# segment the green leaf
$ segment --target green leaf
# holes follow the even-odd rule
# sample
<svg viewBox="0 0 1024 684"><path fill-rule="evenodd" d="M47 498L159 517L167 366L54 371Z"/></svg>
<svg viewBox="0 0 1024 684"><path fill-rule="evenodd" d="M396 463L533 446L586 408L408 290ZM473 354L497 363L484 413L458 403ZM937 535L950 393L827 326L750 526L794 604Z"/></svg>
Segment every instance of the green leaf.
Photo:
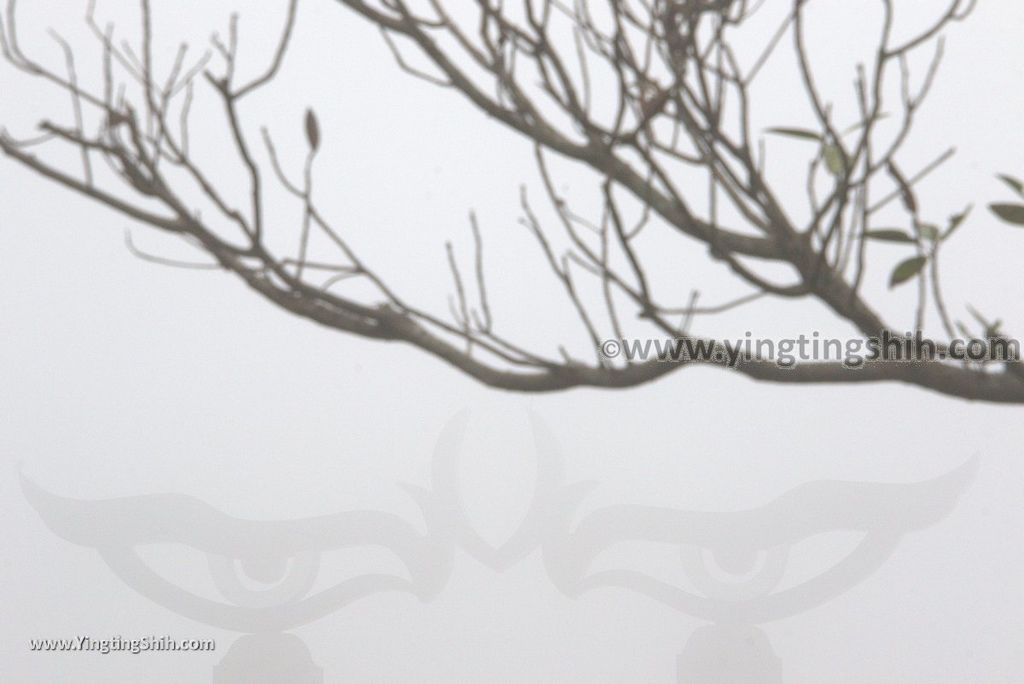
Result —
<svg viewBox="0 0 1024 684"><path fill-rule="evenodd" d="M904 231L896 229L881 229L865 231L864 237L871 239L883 241L914 244L916 242L914 238Z"/></svg>
<svg viewBox="0 0 1024 684"><path fill-rule="evenodd" d="M1008 223L1020 226L1024 226L1024 205L1010 204L991 204L989 208L1001 219Z"/></svg>
<svg viewBox="0 0 1024 684"><path fill-rule="evenodd" d="M939 239L940 233L938 227L933 224L927 224L923 223L918 225L917 228L920 235L924 238L933 242Z"/></svg>
<svg viewBox="0 0 1024 684"><path fill-rule="evenodd" d="M817 141L821 141L823 137L819 133L805 129L784 127L775 127L767 129L767 132L780 135L802 139Z"/></svg>
<svg viewBox="0 0 1024 684"><path fill-rule="evenodd" d="M835 144L830 143L823 145L822 154L826 166L831 173L837 177L845 175L845 155L839 146Z"/></svg>
<svg viewBox="0 0 1024 684"><path fill-rule="evenodd" d="M867 122L862 121L847 128L842 131L842 135L846 135L856 131L866 126ZM889 117L889 113L881 113L876 117L874 119L875 122L883 120Z"/></svg>
<svg viewBox="0 0 1024 684"><path fill-rule="evenodd" d="M890 277L889 287L892 288L914 277L920 272L927 262L927 258L923 256L919 256L909 258L897 265Z"/></svg>
<svg viewBox="0 0 1024 684"><path fill-rule="evenodd" d="M997 176L997 177L1014 190L1019 196L1024 197L1024 182L1009 175L1001 174Z"/></svg>
<svg viewBox="0 0 1024 684"><path fill-rule="evenodd" d="M311 150L315 152L318 148L320 143L320 135L318 121L312 109L307 109L305 120L305 129L307 140L310 146Z"/></svg>
<svg viewBox="0 0 1024 684"><path fill-rule="evenodd" d="M887 164L887 171L898 187L903 204L909 213L916 216L918 212L917 202L912 188L893 161L890 160Z"/></svg>
<svg viewBox="0 0 1024 684"><path fill-rule="evenodd" d="M949 238L952 234L966 219L973 209L973 205L969 205L963 212L950 217L948 226L941 238L943 241Z"/></svg>

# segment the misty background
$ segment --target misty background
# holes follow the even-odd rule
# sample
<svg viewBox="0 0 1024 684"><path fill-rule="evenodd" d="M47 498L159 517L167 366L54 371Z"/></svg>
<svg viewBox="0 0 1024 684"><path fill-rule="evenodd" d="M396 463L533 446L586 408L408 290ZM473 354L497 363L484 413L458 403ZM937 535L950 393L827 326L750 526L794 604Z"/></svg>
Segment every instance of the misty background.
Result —
<svg viewBox="0 0 1024 684"><path fill-rule="evenodd" d="M897 484L931 480L967 464L970 473L945 513L903 537L877 570L805 611L750 626L767 639L786 682L1015 682L1024 677L1024 591L1020 579L1024 550L1024 472L1021 409L965 402L898 385L788 386L761 384L715 369L687 369L635 390L518 395L487 389L417 350L342 335L279 312L225 273L176 270L141 261L125 248L125 229L149 252L196 260L200 256L3 160L0 164L0 515L3 532L0 674L13 682L205 682L240 633L190 620L130 590L92 550L56 536L25 497L21 477L58 496L85 500L167 493L189 495L237 519L292 520L362 509L392 513L426 531L422 512L403 484L429 488L437 440L456 415L467 421L458 469L464 519L494 547L513 534L529 509L539 464L529 416L546 425L565 466L565 483L592 482L575 515L626 504L681 511L736 511L758 508L801 485L826 480ZM496 320L535 344L581 339L549 294L557 287L525 229L516 225L520 183L542 196L529 143L482 116L459 97L401 73L376 30L333 2L301 2L295 42L275 83L247 102L242 114L254 136L266 124L294 164L301 158L301 118L307 106L316 109L324 139L317 189L345 236L402 291L443 314L452 287L444 253L446 239L467 259L473 250L467 212L477 211L487 246ZM492 568L456 545L443 588L426 601L398 592L368 596L294 630L330 682L587 682L686 681L677 661L695 633L713 622L626 589L598 588L571 597L556 584L539 548L504 569ZM1024 5L989 1L949 34L944 68L918 122L908 168L922 165L951 145L959 154L920 186L921 203L943 218L974 202L979 208L945 251L946 292L961 318L964 302L1005 320L1009 334L1024 335L1020 265L1024 233L996 222L981 207L1006 195L992 175L1024 172L1020 43ZM172 47L185 36L199 44L240 10L242 63L257 72L283 18L284 4L218 2L155 3L158 32ZM712 335L853 334L814 302L747 307L706 324ZM217 639L215 654L32 653L29 639L119 635ZM0 69L0 120L13 134L26 134L39 117L68 118L68 98L4 65ZM44 31L51 24L87 45L80 24L86 5L46 0L20 7L24 47L59 67L62 55ZM789 549L785 587L828 570L856 546L862 530L816 531ZM688 586L677 548L641 542L617 545L593 560L595 568L635 570ZM839 52L874 29L870 14L834 1L815 30L824 68L846 69ZM202 553L171 543L146 550L153 567L175 583L214 595ZM392 558L375 551L322 558L318 587L366 572L405 572ZM700 249L680 257L688 289L700 288L707 304L736 294ZM914 294L883 288L895 254L871 273L884 315L910 325ZM766 125L795 125L800 111L782 88L769 101ZM132 4L106 2L98 10L128 37L137 18ZM222 136L215 114L197 110L193 135ZM565 165L559 178L569 192L585 193L587 177ZM771 142L778 165L792 155L802 175L806 150ZM241 176L233 161L210 153L209 163L225 180ZM894 528L916 515L910 503L886 509ZM828 496L801 513L809 520L830 520ZM919 0L896 9L912 17L936 6Z"/></svg>

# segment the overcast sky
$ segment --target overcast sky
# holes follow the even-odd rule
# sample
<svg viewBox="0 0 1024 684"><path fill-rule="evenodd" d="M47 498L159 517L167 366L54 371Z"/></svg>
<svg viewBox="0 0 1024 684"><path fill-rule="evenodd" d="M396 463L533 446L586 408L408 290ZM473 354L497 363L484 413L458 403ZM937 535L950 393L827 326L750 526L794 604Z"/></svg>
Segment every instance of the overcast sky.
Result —
<svg viewBox="0 0 1024 684"><path fill-rule="evenodd" d="M5 542L0 659L7 681L206 681L238 633L189 619L130 590L95 552L54 535L24 495L18 472L48 492L78 500L170 493L188 495L238 519L287 520L361 509L393 513L422 531L427 523L403 483L429 488L434 444L454 415L469 416L459 469L465 518L495 546L512 533L529 505L537 464L528 415L548 425L565 465L565 482L593 482L576 515L626 503L666 511L734 511L760 507L800 485L827 480L906 484L936 478L976 459L976 468L936 501L923 497L924 523L910 497L885 504L885 489L869 489L863 505L884 507L892 529L908 530L873 572L776 621L739 620L770 644L755 657L776 656L786 681L1014 682L1024 677L1024 590L1021 585L1024 422L1019 409L964 402L902 385L800 387L760 384L720 370L687 369L640 389L521 396L485 388L413 348L358 339L312 325L273 308L226 273L165 268L134 258L124 246L125 230L150 252L199 259L187 249L4 161L0 162L0 515ZM303 110L316 108L325 143L316 185L339 225L403 290L443 314L451 286L443 249L447 239L468 259L472 243L466 214L475 209L498 251L491 253L504 307L495 314L539 343L579 334L544 293L557 287L516 222L519 184L540 192L528 143L481 116L456 95L414 80L397 68L376 30L334 2L303 1L293 48L276 83L242 112L253 135L265 124L290 154L300 147ZM624 588L601 588L568 597L537 549L501 573L460 549L443 590L427 602L396 593L368 597L296 630L330 681L676 681L677 657L710 620ZM954 145L959 155L921 187L921 199L939 217L1006 198L993 173L1024 173L1024 60L1019 43L1024 5L1004 0L982 3L973 18L951 30L944 67L908 155L909 168ZM1024 331L1020 270L1024 233L996 223L980 208L947 251L947 295L961 317L968 302ZM164 634L218 639L217 654L158 656L29 653L29 638ZM816 303L746 309L719 323L716 334L852 334ZM0 123L23 135L40 116L68 121L67 99L5 66L0 67ZM780 586L800 585L840 561L868 530L848 522L854 530L820 530L788 550L789 566ZM22 8L25 44L56 66L61 55L42 30L54 24L85 44L76 3L38 0ZM167 45L224 30L228 6L218 2L154 3ZM690 581L676 545L621 544L595 564ZM283 3L240 3L243 65L258 65L282 17ZM211 593L204 553L167 544L149 551L165 578ZM816 44L828 65L842 65L829 51L866 34L871 19L834 4L835 16L824 17ZM734 294L698 250L690 250L681 292L700 287L710 303ZM387 558L324 555L318 587L395 561ZM805 522L857 518L860 500L822 496L798 512ZM886 293L882 266L868 291L885 299L880 308L895 320L912 320L913 292ZM130 3L100 2L101 15L132 35ZM220 121L202 109L195 135L217 138ZM785 115L795 94L779 88L767 111ZM228 160L210 158L222 178L240 174ZM730 636L713 632L709 652L730 647ZM937 3L916 1L899 8L919 16ZM587 176L566 169L564 183L574 192ZM743 540L723 538L716 545L736 551ZM781 165L794 148L778 148Z"/></svg>

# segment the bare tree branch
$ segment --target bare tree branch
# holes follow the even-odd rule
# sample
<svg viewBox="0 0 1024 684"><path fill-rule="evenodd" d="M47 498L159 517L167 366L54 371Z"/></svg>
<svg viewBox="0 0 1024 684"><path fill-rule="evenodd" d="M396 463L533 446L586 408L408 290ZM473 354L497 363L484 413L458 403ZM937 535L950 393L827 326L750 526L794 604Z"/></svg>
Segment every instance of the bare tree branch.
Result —
<svg viewBox="0 0 1024 684"><path fill-rule="evenodd" d="M314 112L307 112L305 163L290 169L266 127L254 147L240 101L269 85L279 76L299 20L299 0L287 0L281 31L263 71L237 86L239 23L232 16L225 41L218 37L190 60L191 46L179 45L167 73L156 74L154 20L149 0L139 0L142 22L138 39L115 38L114 26L99 27L91 1L85 21L103 57L98 87L89 87L69 42L53 33L65 57L65 75L51 71L26 53L18 39L16 2L10 0L0 23L0 50L10 66L71 96L73 124L40 121L41 136L0 134L0 151L19 165L144 225L185 239L213 259L211 263L184 262L141 251L126 237L134 255L166 265L227 270L267 300L295 315L356 336L408 343L493 387L522 391L552 391L584 386L615 388L644 384L688 366L712 365L758 380L786 383L904 382L970 400L1024 403L1024 376L1019 365L869 362L855 371L840 363L816 362L785 369L766 359L611 360L600 353L604 338L689 335L722 352L727 343L691 334L701 318L776 298L816 300L867 337L903 329L884 320L862 293L878 232L874 216L900 198L913 231L895 236L913 248L909 272L920 288L916 329L934 312L942 337L929 338L941 352L949 348L956 320L940 283L939 247L952 231L933 228L915 190L951 153L923 166L900 158L939 71L944 30L969 15L975 3L953 0L916 33L894 43L895 2L883 0L878 44L852 75L857 111L840 111L822 92L808 37L813 28L812 0L792 0L774 32L760 40L749 65L738 57L736 32L764 5L743 0L612 0L591 4L561 0L465 3L425 0L414 11L406 0L336 0L377 26L401 70L460 94L477 109L524 137L534 146L540 181L554 212L557 235L521 190L522 224L529 230L596 360L580 361L565 340L551 340L546 351L531 350L497 328L480 225L472 213L473 276L465 279L450 242L445 249L454 289L448 317L405 298L358 252L353 235L323 213L313 189L321 132ZM779 201L777 171L767 159L752 86L789 37L811 123L771 130L812 152L806 161L807 207ZM671 288L652 276L647 239L657 230L661 237L701 246L749 293L713 306L697 306L697 289L682 268ZM189 122L194 98L211 96L218 102L225 138L244 172L244 210L191 153ZM590 173L596 213L572 207L557 189L555 157L581 165ZM279 252L268 224L266 203L275 183L299 206L290 250ZM77 151L82 173L61 168L34 151L64 145ZM933 49L923 78L911 74L911 55ZM882 102L894 77L899 102ZM270 168L254 150L262 143ZM904 178L900 167L922 169ZM316 236L330 248L314 250Z"/></svg>

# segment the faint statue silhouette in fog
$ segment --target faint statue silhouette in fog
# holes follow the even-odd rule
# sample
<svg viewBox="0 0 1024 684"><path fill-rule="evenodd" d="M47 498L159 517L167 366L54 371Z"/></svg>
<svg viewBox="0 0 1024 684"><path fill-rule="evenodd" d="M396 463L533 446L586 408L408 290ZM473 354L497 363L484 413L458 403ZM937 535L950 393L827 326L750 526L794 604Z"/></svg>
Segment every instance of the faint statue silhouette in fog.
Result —
<svg viewBox="0 0 1024 684"><path fill-rule="evenodd" d="M801 484L761 507L735 512L692 511L637 505L613 505L579 515L585 497L597 484L585 482L566 484L558 446L547 427L536 415L530 415L538 468L533 500L521 527L498 550L483 542L468 521L458 493L457 474L466 417L461 416L449 422L438 441L434 466L434 491L457 524L457 543L491 568L503 569L540 547L549 578L565 594L574 597L599 588L618 588L641 594L681 612L711 623L693 632L677 661L678 681L702 683L782 682L782 665L760 624L796 615L831 600L868 577L888 559L905 534L936 524L954 509L958 497L972 481L978 466L976 458L944 475L928 481L904 484L822 481ZM642 542L678 547L682 574L693 592L636 569L592 570L596 557L616 544ZM855 532L861 535L858 545L845 558L806 581L780 589L790 558L790 548L804 539L828 532Z"/></svg>
<svg viewBox="0 0 1024 684"><path fill-rule="evenodd" d="M312 684L326 680L305 643L288 631L339 610L358 599L383 592L404 592L426 602L441 593L450 577L457 547L494 571L504 571L535 552L541 553L549 579L566 595L577 598L599 588L633 591L707 623L692 633L677 659L677 681L702 683L782 682L784 669L761 625L818 607L859 583L883 564L906 534L930 526L950 513L978 467L976 460L931 481L903 484L821 481L801 484L759 508L730 512L709 512L624 504L584 512L582 504L593 483L567 484L556 442L542 420L530 415L537 475L526 516L504 543L492 546L476 531L462 502L459 471L468 416L464 412L447 423L435 446L430 488L405 487L422 512L422 520L412 522L387 512L351 511L301 520L257 521L233 518L192 497L170 494L87 501L55 496L22 476L24 495L54 533L73 543L93 548L128 586L160 605L196 621L242 634L213 670L215 684ZM183 543L206 554L213 583L223 600L213 600L182 589L148 567L138 552L138 546L161 543ZM792 547L803 539L834 530L860 534L859 543L845 558L811 578L789 586L784 582ZM311 594L325 552L340 549L386 549L402 563L409 577L386 573L365 574ZM665 579L636 568L601 569L595 559L618 544L640 542L679 550L679 578Z"/></svg>
<svg viewBox="0 0 1024 684"><path fill-rule="evenodd" d="M122 581L149 599L181 615L212 626L243 633L215 669L214 684L304 684L325 681L305 644L297 636L284 632L337 611L360 598L383 592L404 592L427 601L444 587L451 570L453 550L450 525L441 520L420 491L409 489L421 504L428 531L424 536L413 524L387 512L352 511L301 520L257 521L233 518L196 499L181 495L151 495L92 501L55 497L22 476L22 486L27 499L56 534L74 543L95 548ZM214 600L183 590L151 569L137 552L142 544L181 543L206 554L212 580L224 601ZM351 578L311 595L323 554L336 548L386 548L402 563L410 579L391 574L369 574ZM253 581L264 588L249 588Z"/></svg>
<svg viewBox="0 0 1024 684"><path fill-rule="evenodd" d="M782 666L765 633L757 625L796 615L831 600L864 580L887 560L905 534L934 524L953 511L958 497L973 478L978 463L973 460L953 471L929 481L906 484L822 481L801 484L759 508L726 512L691 511L636 505L615 505L591 511L575 524L571 521L578 505L571 496L564 504L560 516L548 526L543 552L550 578L566 593L575 597L598 588L618 588L641 594L681 612L712 623L695 631L678 659L678 681L708 683L782 682ZM682 575L692 590L635 569L591 570L598 555L619 543L644 542L680 548ZM856 548L835 565L802 582L782 588L792 546L815 535L839 531L862 534Z"/></svg>

